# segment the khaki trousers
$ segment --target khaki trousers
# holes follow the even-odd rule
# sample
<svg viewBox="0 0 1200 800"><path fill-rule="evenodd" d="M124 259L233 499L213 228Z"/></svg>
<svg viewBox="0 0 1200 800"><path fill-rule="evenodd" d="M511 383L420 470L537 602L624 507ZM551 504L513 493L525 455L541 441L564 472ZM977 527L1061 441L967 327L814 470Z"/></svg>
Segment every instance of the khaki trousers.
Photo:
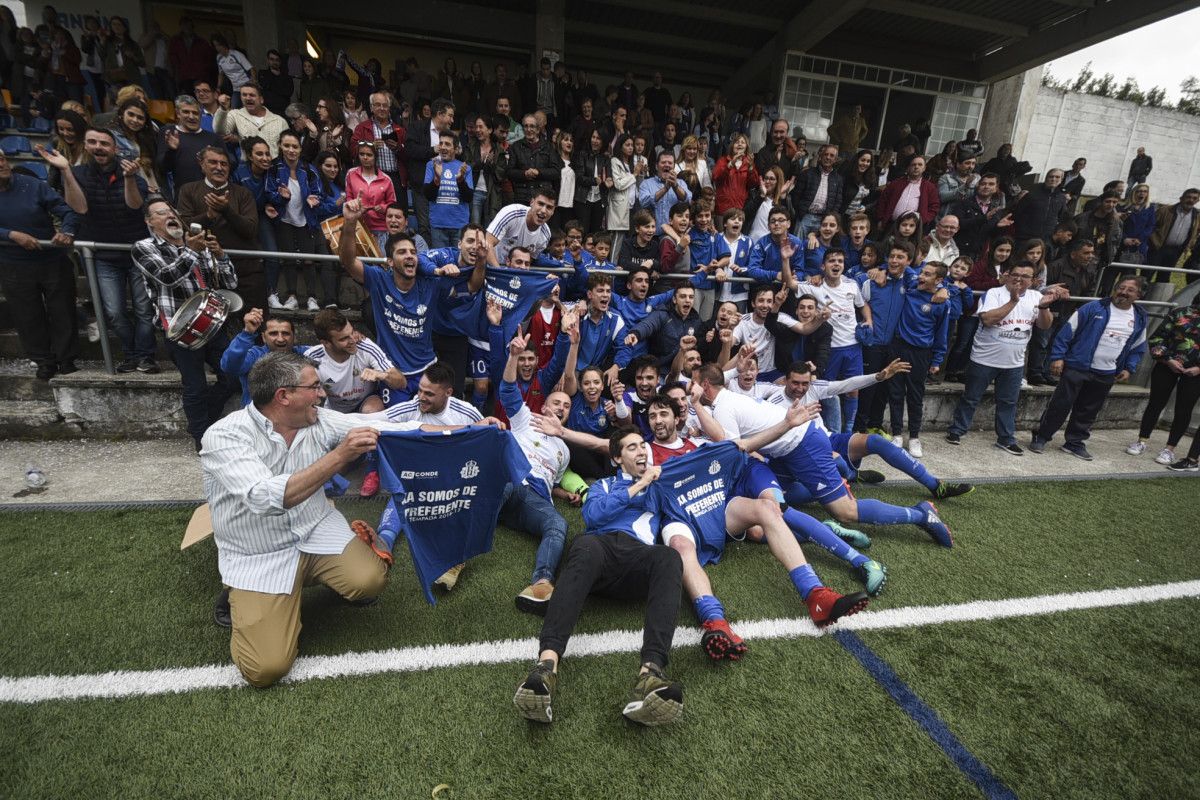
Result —
<svg viewBox="0 0 1200 800"><path fill-rule="evenodd" d="M244 677L251 685L262 688L273 684L288 673L298 653L298 638L301 630L300 611L302 588L317 583L324 584L349 601L378 596L386 586L387 566L363 541L356 538L350 541L340 555L317 555L302 553L292 591L288 594L271 594L231 588L229 597L232 617L231 656Z"/></svg>

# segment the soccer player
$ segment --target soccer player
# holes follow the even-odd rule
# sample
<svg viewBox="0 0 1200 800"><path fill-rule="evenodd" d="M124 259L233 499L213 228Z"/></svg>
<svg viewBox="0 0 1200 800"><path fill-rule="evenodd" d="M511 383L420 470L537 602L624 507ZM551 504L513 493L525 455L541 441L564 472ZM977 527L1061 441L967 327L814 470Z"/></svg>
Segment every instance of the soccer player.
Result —
<svg viewBox="0 0 1200 800"><path fill-rule="evenodd" d="M257 360L271 352L285 352L290 350L302 355L306 347L295 345L295 328L291 319L271 318L264 322L262 309L252 308L243 317L244 329L233 338L221 357L220 368L224 374L238 376L242 387L242 406L250 405L251 399L248 382L249 371ZM264 345L254 345L255 336L261 328Z"/></svg>
<svg viewBox="0 0 1200 800"><path fill-rule="evenodd" d="M560 319L560 331L556 340L552 357L544 368L537 369L538 360L537 347L532 343L518 356L516 373L513 382L523 402L534 413L541 413L544 402L561 378L572 352L578 353L579 341L573 341L566 331L579 324L575 307L569 307ZM486 313L488 321L490 353L493 357L492 372L497 375L505 371L505 363L495 356L507 354L505 332L502 327L504 310L498 302L490 298L487 300ZM496 414L502 422L507 422L507 406L502 403ZM527 334L525 339L531 339L532 334Z"/></svg>
<svg viewBox="0 0 1200 800"><path fill-rule="evenodd" d="M488 265L501 266L508 264L509 251L516 246L523 246L529 250L532 258L537 258L547 246L551 236L548 224L557 204L557 197L553 189L543 187L534 190L530 206L511 204L501 209L487 227Z"/></svg>
<svg viewBox="0 0 1200 800"><path fill-rule="evenodd" d="M911 365L911 369L896 376L889 385L891 434L898 441L902 432L905 404L908 411L908 436L906 448L913 459L924 457L919 437L923 419L923 404L927 377L937 375L946 354L948 333L952 302L936 303L934 297L947 273L947 266L939 261L929 261L921 268L915 284L907 287L892 350L895 356Z"/></svg>
<svg viewBox="0 0 1200 800"><path fill-rule="evenodd" d="M540 635L538 662L517 689L513 701L524 718L548 724L553 720L552 698L556 689L559 663L589 593L625 600L646 600L640 673L622 713L631 720L650 727L675 721L683 712L683 687L665 676L679 605L682 568L678 553L656 542L661 523L646 490L660 476L661 468L649 465L644 440L635 430L615 431L609 441L610 457L619 468L617 476L594 483L582 508L586 534L575 538L559 576L558 589L551 597Z"/></svg>

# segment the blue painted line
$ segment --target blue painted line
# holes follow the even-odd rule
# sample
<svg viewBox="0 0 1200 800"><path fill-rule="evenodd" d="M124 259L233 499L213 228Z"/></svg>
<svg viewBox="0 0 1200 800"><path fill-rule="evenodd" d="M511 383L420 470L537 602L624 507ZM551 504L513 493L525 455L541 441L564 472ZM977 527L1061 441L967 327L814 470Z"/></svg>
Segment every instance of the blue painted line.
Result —
<svg viewBox="0 0 1200 800"><path fill-rule="evenodd" d="M889 694L896 703L912 718L989 800L1016 800L1017 795L992 772L989 767L970 752L931 707L926 704L895 672L889 665L852 631L836 631L833 636L839 641Z"/></svg>

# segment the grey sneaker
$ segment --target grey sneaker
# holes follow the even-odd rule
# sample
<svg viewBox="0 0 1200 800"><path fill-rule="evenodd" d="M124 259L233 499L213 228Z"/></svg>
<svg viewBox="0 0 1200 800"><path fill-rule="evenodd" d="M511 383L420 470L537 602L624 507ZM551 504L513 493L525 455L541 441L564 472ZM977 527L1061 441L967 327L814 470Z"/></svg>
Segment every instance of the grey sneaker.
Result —
<svg viewBox="0 0 1200 800"><path fill-rule="evenodd" d="M557 680L553 662L548 659L537 663L525 679L517 688L513 701L523 717L530 720L548 724L553 721L551 701Z"/></svg>
<svg viewBox="0 0 1200 800"><path fill-rule="evenodd" d="M1028 448L1030 452L1040 455L1044 453L1047 442L1041 440L1034 436L1031 440L1031 442Z"/></svg>
<svg viewBox="0 0 1200 800"><path fill-rule="evenodd" d="M669 681L658 666L651 663L646 663L647 671L640 675L622 712L630 720L646 726L656 726L672 723L683 714L683 693L681 684Z"/></svg>
<svg viewBox="0 0 1200 800"><path fill-rule="evenodd" d="M1065 444L1060 447L1060 450L1084 461L1092 461L1093 457L1083 444Z"/></svg>

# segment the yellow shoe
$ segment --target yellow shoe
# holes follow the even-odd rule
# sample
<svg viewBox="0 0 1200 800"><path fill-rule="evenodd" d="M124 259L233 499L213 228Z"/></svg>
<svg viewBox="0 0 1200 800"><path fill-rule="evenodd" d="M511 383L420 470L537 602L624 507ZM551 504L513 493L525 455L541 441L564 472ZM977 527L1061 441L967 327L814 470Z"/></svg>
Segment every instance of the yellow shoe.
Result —
<svg viewBox="0 0 1200 800"><path fill-rule="evenodd" d="M465 566L465 563L461 563L452 567L439 577L434 583L434 585L439 585L448 591L452 590L456 585L460 575Z"/></svg>
<svg viewBox="0 0 1200 800"><path fill-rule="evenodd" d="M539 615L545 615L554 587L550 582L542 580L527 587L515 598L517 608L528 613Z"/></svg>

